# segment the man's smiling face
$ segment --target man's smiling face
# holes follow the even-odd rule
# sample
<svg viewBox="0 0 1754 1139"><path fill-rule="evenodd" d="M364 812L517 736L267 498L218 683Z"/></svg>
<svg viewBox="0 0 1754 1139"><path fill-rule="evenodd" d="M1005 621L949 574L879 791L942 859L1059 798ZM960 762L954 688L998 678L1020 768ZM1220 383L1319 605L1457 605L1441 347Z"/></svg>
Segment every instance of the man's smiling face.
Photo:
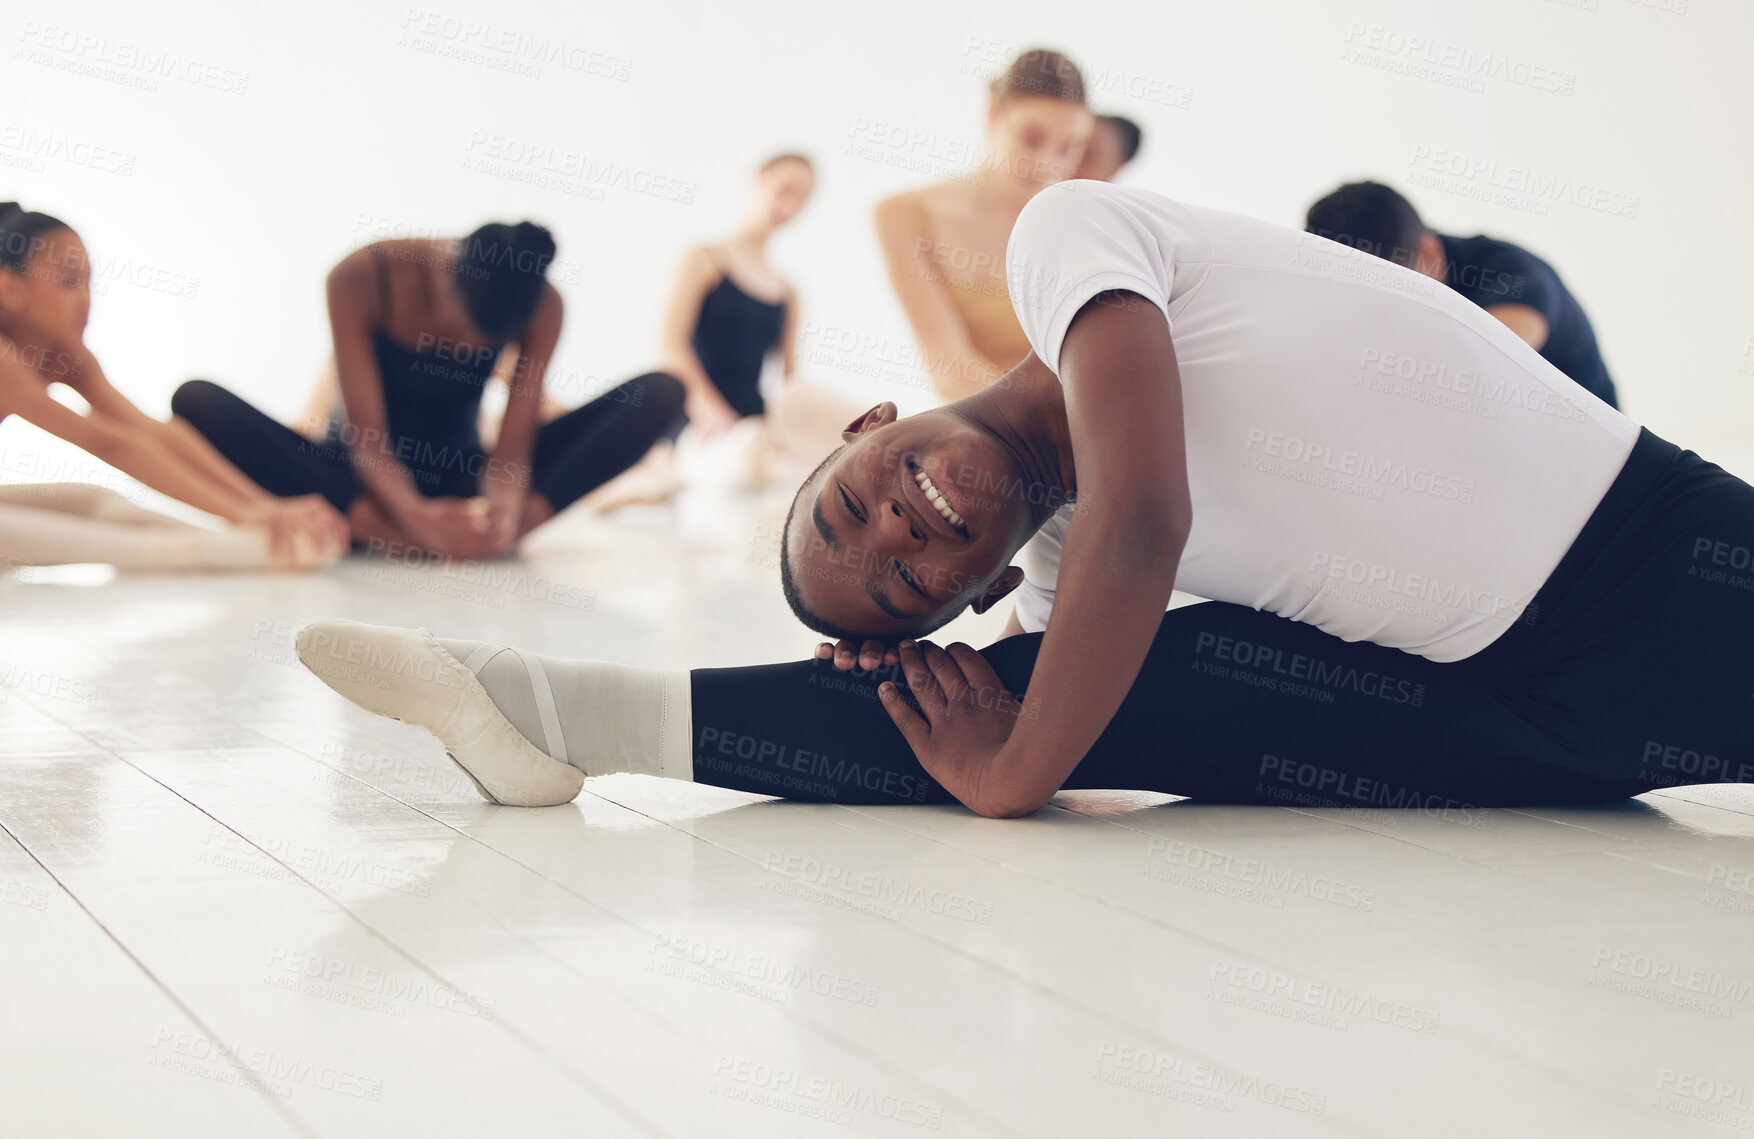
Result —
<svg viewBox="0 0 1754 1139"><path fill-rule="evenodd" d="M782 552L789 591L824 632L878 638L920 636L948 621L977 599L994 600L1016 583L1004 570L1031 527L1020 474L1013 459L991 434L948 408L897 420L893 404L873 409L849 430L850 442L821 465L799 490L787 523Z"/></svg>

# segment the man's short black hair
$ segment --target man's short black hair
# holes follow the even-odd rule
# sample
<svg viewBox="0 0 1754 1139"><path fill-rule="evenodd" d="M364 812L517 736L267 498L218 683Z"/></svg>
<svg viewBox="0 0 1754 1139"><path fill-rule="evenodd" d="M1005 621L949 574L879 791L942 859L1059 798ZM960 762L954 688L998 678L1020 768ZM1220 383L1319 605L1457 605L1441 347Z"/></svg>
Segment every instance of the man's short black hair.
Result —
<svg viewBox="0 0 1754 1139"><path fill-rule="evenodd" d="M1306 216L1306 231L1350 246L1400 265L1411 267L1427 228L1410 202L1393 188L1372 180L1345 184L1312 205Z"/></svg>
<svg viewBox="0 0 1754 1139"><path fill-rule="evenodd" d="M1121 143L1122 163L1130 162L1138 153L1142 140L1142 129L1131 120L1119 115L1104 115L1099 117L1098 121L1109 125L1114 129Z"/></svg>

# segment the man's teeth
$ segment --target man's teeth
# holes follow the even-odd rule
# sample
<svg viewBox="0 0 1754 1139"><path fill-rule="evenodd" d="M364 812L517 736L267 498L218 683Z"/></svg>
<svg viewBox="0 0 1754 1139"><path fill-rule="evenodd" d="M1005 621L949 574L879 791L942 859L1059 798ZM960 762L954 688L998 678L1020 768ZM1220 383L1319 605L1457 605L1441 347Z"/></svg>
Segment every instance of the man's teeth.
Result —
<svg viewBox="0 0 1754 1139"><path fill-rule="evenodd" d="M917 483L926 497L951 525L961 530L964 526L962 518L952 507L931 481L924 471L917 471L914 476Z"/></svg>

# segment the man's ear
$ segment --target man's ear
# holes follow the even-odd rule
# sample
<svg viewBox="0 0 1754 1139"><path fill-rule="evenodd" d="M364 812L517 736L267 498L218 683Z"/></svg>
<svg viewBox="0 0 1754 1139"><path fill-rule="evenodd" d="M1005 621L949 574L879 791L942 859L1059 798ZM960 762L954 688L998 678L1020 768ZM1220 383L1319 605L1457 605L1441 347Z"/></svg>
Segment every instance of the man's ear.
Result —
<svg viewBox="0 0 1754 1139"><path fill-rule="evenodd" d="M849 424L842 432L843 442L852 443L857 437L894 421L898 418L897 408L893 403L887 401L871 408Z"/></svg>
<svg viewBox="0 0 1754 1139"><path fill-rule="evenodd" d="M1418 255L1419 261L1413 268L1428 276L1441 281L1447 281L1448 273L1447 259L1441 238L1433 231L1427 230L1420 239Z"/></svg>
<svg viewBox="0 0 1754 1139"><path fill-rule="evenodd" d="M992 584L971 602L971 608L978 614L984 613L1018 587L1024 581L1024 573L1020 567L1013 565L1006 568Z"/></svg>

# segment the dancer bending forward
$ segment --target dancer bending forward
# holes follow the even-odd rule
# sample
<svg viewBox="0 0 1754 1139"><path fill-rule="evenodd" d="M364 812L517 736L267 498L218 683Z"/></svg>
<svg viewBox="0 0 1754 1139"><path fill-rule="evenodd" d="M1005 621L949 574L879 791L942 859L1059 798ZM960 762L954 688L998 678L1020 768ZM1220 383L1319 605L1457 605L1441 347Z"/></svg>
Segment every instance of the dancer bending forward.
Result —
<svg viewBox="0 0 1754 1139"><path fill-rule="evenodd" d="M328 292L340 401L320 441L309 440L213 382L195 379L179 387L171 408L243 471L277 496L321 495L346 517L353 541L369 546L395 541L449 557L480 558L512 553L525 535L638 460L682 408L681 383L664 373L643 374L546 423L538 423L548 364L565 319L560 294L546 279L557 249L549 231L526 220L517 224L487 223L460 240L415 239L378 242L349 254L329 273ZM478 431L483 390L507 353L516 358L508 373L508 402L490 455Z"/></svg>
<svg viewBox="0 0 1754 1139"><path fill-rule="evenodd" d="M298 642L305 664L355 703L432 729L492 800L525 805L565 801L587 775L632 770L807 800L868 804L957 800L988 817L1027 815L1061 788L1139 788L1229 802L1465 810L1475 805L1597 804L1667 785L1753 780L1754 594L1744 573L1754 542L1754 488L1642 428L1574 384L1502 324L1438 282L1322 238L1134 190L1076 180L1039 194L1022 213L1008 248L1010 291L1034 352L1005 383L905 420L886 404L868 411L798 493L781 551L785 591L801 620L841 642L814 661L687 673L548 660L512 650L338 621L308 626ZM982 610L1009 596L1017 603L1010 636L984 651L914 641L970 605ZM1173 585L1214 600L1164 613Z"/></svg>

